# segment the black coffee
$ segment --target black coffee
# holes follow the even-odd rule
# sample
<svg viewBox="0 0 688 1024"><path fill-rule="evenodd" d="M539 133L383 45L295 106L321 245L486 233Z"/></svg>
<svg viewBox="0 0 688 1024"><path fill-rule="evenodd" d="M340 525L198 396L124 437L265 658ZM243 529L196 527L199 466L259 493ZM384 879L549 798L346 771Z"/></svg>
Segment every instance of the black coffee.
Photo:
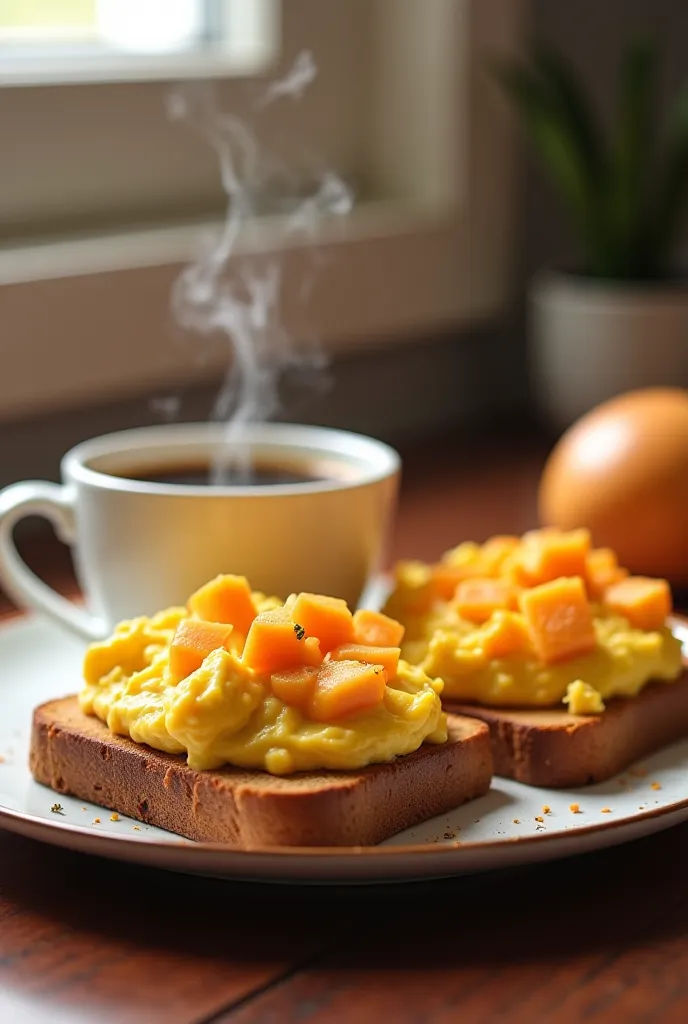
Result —
<svg viewBox="0 0 688 1024"><path fill-rule="evenodd" d="M196 486L204 486L218 483L243 486L268 486L302 484L326 480L339 479L334 473L319 472L317 466L313 466L312 471L308 465L275 465L257 464L248 473L240 468L229 468L219 481L212 472L210 466L206 465L183 465L160 468L153 467L149 470L137 470L130 473L119 473L115 475L158 484Z"/></svg>

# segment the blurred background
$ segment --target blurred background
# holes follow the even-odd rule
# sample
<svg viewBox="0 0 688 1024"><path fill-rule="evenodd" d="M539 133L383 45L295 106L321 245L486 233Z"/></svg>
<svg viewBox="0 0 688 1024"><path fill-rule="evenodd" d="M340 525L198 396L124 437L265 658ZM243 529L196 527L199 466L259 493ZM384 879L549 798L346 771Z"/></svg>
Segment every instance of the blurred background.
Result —
<svg viewBox="0 0 688 1024"><path fill-rule="evenodd" d="M528 53L531 38L543 40L566 60L610 133L624 128L618 110L620 67L630 41L642 35L657 44L657 92L647 113L636 116L635 156L652 155L650 130L665 122L688 74L688 4L681 0L310 0L5 0L0 7L0 314L3 362L0 374L0 484L32 477L57 478L60 454L82 438L123 427L209 417L231 350L221 331L197 336L176 322L170 295L179 274L226 212L216 157L200 127L168 117L170 96L203 85L220 110L240 117L254 135L262 153L251 182L251 200L227 274L272 258L282 270L278 323L295 348L317 345L330 364L328 374L286 372L278 418L349 427L404 444L440 434L472 443L483 432L541 432L550 438L603 397L643 383L688 383L688 308L680 281L645 281L641 270L579 278L581 233L544 159L526 143L528 125L491 70L494 57ZM292 211L331 171L350 188L356 200L348 217L317 216L294 233ZM266 103L269 88L310 52L318 72L311 83ZM680 194L674 206L671 275L681 266ZM630 323L644 325L634 350L617 348Z"/></svg>

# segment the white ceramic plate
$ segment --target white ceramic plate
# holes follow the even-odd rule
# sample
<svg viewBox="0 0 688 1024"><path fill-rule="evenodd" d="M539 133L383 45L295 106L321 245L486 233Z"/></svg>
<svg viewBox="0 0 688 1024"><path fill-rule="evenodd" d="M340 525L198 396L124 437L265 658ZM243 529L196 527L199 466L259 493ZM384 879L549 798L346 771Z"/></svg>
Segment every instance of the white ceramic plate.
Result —
<svg viewBox="0 0 688 1024"><path fill-rule="evenodd" d="M0 827L46 842L84 852L184 872L230 878L313 883L336 882L359 883L456 875L555 859L621 843L670 827L688 818L688 739L667 749L610 782L576 791L551 791L530 788L508 780L496 778L489 794L455 811L400 834L377 847L323 850L233 851L222 846L192 843L164 831L126 818L111 822L110 812L52 792L32 781L27 765L32 708L42 701L72 693L79 687L82 645L42 619L28 618L0 627ZM50 809L57 801L63 808L59 814ZM571 812L571 804L579 804L579 813Z"/></svg>

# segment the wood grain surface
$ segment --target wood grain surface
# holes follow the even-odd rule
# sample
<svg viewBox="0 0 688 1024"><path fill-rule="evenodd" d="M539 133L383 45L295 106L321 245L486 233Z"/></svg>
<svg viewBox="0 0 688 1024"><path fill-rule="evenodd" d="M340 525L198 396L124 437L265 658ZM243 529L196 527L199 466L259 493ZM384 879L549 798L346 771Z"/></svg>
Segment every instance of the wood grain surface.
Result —
<svg viewBox="0 0 688 1024"><path fill-rule="evenodd" d="M688 1012L688 825L619 848L517 871L438 882L354 888L315 888L223 882L180 876L69 853L0 832L0 1022L139 1024L271 1024L393 1021L401 1024L498 1021L513 1024L620 1021L683 1024ZM527 529L535 523L535 488L543 453L539 445L515 440L485 446L465 438L421 446L406 454L401 510L391 556L434 557L459 539ZM66 592L75 590L64 553L51 541L32 541L26 553L35 568Z"/></svg>

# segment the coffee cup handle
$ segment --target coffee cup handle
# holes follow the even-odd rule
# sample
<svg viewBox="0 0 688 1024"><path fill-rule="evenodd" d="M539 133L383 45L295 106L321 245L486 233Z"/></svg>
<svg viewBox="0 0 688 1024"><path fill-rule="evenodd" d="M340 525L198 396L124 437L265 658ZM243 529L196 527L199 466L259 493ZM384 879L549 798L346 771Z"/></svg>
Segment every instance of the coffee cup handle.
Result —
<svg viewBox="0 0 688 1024"><path fill-rule="evenodd" d="M33 573L19 555L14 540L14 528L19 521L30 514L47 518L54 526L59 539L71 546L75 540L75 495L71 488L46 482L28 481L11 485L0 492L0 582L10 596L18 605L44 613L82 638L91 641L101 639L107 634L105 623L59 594Z"/></svg>

